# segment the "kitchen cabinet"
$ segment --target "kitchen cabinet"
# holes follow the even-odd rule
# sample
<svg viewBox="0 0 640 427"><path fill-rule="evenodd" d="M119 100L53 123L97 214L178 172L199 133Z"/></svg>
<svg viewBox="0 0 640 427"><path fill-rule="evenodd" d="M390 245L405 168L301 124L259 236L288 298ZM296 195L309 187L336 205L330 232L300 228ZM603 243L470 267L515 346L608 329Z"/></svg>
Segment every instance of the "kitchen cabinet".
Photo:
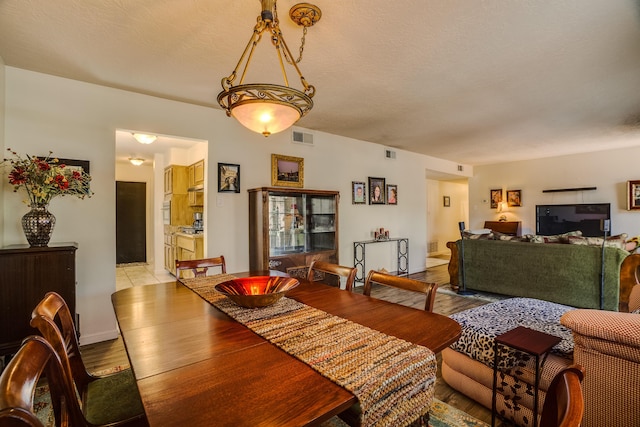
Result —
<svg viewBox="0 0 640 427"><path fill-rule="evenodd" d="M203 246L203 234L197 234L197 235L182 233L176 233L176 259L181 261L184 260L204 259ZM175 264L173 274L176 275ZM186 273L182 273L187 277Z"/></svg>
<svg viewBox="0 0 640 427"><path fill-rule="evenodd" d="M188 205L195 208L204 206L203 205L204 197L204 192L202 191L189 191L188 194Z"/></svg>
<svg viewBox="0 0 640 427"><path fill-rule="evenodd" d="M70 311L74 317L76 328L79 328L79 320L76 315L76 282L75 255L77 248L77 243L50 243L48 247L30 247L26 245L11 245L0 249L0 326L0 354L10 354L16 351L25 337L38 332L29 325L32 311L48 291L54 291L60 294L69 307Z"/></svg>
<svg viewBox="0 0 640 427"><path fill-rule="evenodd" d="M339 263L338 250L338 238L339 234L338 217L339 191L305 190L285 188L264 187L249 190L249 245L251 270L266 270L270 269L284 271L288 268L307 265L313 260L320 260L335 263Z"/></svg>
<svg viewBox="0 0 640 427"><path fill-rule="evenodd" d="M176 194L187 195L188 173L188 167L179 165L170 165L164 169L164 192L165 196L168 196Z"/></svg>
<svg viewBox="0 0 640 427"><path fill-rule="evenodd" d="M189 166L188 167L188 188L199 187L204 186L204 159L203 159Z"/></svg>
<svg viewBox="0 0 640 427"><path fill-rule="evenodd" d="M176 271L175 268L175 264L177 248L176 235L173 233L165 232L164 239L164 266L166 270L175 275Z"/></svg>

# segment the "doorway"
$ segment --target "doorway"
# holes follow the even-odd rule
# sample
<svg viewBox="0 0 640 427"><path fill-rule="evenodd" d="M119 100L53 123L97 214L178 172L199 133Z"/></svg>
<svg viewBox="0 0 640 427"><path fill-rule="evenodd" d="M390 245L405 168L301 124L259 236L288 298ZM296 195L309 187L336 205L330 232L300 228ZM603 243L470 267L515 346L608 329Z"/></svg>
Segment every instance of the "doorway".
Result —
<svg viewBox="0 0 640 427"><path fill-rule="evenodd" d="M146 182L136 182L116 181L116 264L126 264L147 261L146 244Z"/></svg>

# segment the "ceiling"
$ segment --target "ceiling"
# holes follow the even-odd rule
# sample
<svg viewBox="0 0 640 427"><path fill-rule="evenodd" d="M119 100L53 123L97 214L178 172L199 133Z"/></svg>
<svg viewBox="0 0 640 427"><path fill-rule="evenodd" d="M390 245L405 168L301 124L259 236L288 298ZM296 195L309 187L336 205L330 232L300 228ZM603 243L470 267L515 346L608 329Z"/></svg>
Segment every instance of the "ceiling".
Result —
<svg viewBox="0 0 640 427"><path fill-rule="evenodd" d="M297 124L301 127L341 135L471 165L478 165L640 145L640 0L408 0L396 1L314 0L322 10L322 19L308 31L300 67L307 81L316 87L313 110ZM215 108L221 80L232 72L248 40L260 11L259 0L1 0L0 5L0 54L6 65ZM296 56L303 31L288 18L288 10L297 0L279 0L281 31ZM270 83L282 83L277 69L258 62L263 56L254 57L250 71L263 73ZM261 45L271 48L267 39Z"/></svg>

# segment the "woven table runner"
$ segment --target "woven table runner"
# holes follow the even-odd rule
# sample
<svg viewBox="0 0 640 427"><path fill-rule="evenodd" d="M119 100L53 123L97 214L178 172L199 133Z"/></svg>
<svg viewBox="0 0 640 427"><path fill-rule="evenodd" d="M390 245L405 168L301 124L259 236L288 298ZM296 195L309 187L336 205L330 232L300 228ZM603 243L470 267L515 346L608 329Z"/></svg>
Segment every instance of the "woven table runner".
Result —
<svg viewBox="0 0 640 427"><path fill-rule="evenodd" d="M185 285L213 305L267 340L308 365L321 374L351 392L358 398L362 412L361 419L363 426L407 426L428 412L435 392L436 360L434 353L427 348L385 334L284 297L276 304L268 307L253 309L240 307L215 290L213 286L236 277L228 274L179 280Z"/></svg>

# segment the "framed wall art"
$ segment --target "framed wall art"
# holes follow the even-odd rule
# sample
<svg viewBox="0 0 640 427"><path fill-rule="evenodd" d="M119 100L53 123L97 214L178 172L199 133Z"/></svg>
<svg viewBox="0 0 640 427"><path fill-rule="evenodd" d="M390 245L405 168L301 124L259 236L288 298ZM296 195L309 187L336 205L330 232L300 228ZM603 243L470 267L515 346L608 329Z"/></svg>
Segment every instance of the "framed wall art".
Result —
<svg viewBox="0 0 640 427"><path fill-rule="evenodd" d="M229 192L240 193L240 165L234 164L222 163L218 163L218 192Z"/></svg>
<svg viewBox="0 0 640 427"><path fill-rule="evenodd" d="M352 181L352 204L366 204L366 185L364 182L360 182Z"/></svg>
<svg viewBox="0 0 640 427"><path fill-rule="evenodd" d="M500 202L502 202L502 189L494 189L490 190L490 208L495 209L499 208L498 207Z"/></svg>
<svg viewBox="0 0 640 427"><path fill-rule="evenodd" d="M386 187L387 200L387 204L392 205L397 205L397 185L387 184Z"/></svg>
<svg viewBox="0 0 640 427"><path fill-rule="evenodd" d="M640 210L640 180L635 180L631 181L627 181L627 210Z"/></svg>
<svg viewBox="0 0 640 427"><path fill-rule="evenodd" d="M291 187L302 188L304 183L304 159L296 157L275 154L271 154L271 185L276 186Z"/></svg>
<svg viewBox="0 0 640 427"><path fill-rule="evenodd" d="M72 170L77 170L80 172L84 172L90 175L90 161L86 160L82 160L68 159L58 158L59 162L58 164L63 164ZM45 158L44 156L40 158Z"/></svg>
<svg viewBox="0 0 640 427"><path fill-rule="evenodd" d="M64 164L67 169L73 171L77 171L81 173L85 173L89 175L90 173L90 161L86 160L67 159L63 158L58 158L58 164ZM86 186L86 194L88 195L92 193L90 189L90 181ZM46 156L43 156L42 159L46 158Z"/></svg>
<svg viewBox="0 0 640 427"><path fill-rule="evenodd" d="M368 177L369 193L369 204L386 204L385 191L385 178Z"/></svg>
<svg viewBox="0 0 640 427"><path fill-rule="evenodd" d="M521 205L521 190L507 190L506 194L507 196L507 203L509 207L520 207Z"/></svg>
<svg viewBox="0 0 640 427"><path fill-rule="evenodd" d="M446 207L450 207L450 196L443 196L443 206Z"/></svg>

